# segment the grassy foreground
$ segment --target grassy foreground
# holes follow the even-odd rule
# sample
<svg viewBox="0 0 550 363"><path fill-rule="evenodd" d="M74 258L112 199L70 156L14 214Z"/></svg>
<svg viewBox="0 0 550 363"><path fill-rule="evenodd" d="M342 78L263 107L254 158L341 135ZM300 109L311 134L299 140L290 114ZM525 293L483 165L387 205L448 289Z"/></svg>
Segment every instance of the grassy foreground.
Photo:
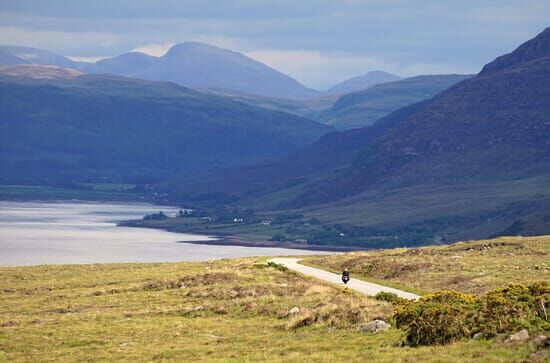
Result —
<svg viewBox="0 0 550 363"><path fill-rule="evenodd" d="M529 344L509 345L500 340L464 340L444 346L426 346L414 348L402 346L403 332L395 328L378 334L360 333L357 328L360 323L376 318L390 318L394 308L388 303L364 297L279 269L267 266L261 257L196 263L78 265L0 268L0 361L18 362L57 361L260 361L293 362L301 361L330 362L338 361L423 362L512 362L526 360L534 350ZM295 305L302 310L297 314L288 314Z"/></svg>

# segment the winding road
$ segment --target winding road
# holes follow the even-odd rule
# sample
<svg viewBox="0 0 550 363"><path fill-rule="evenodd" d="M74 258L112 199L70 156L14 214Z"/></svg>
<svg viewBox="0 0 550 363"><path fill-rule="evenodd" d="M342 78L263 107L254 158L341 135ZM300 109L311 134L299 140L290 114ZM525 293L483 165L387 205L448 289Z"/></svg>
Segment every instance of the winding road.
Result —
<svg viewBox="0 0 550 363"><path fill-rule="evenodd" d="M284 266L291 270L334 284L345 286L341 279L340 275L323 270L303 265L298 263L301 259L297 258L274 258L269 260L270 261ZM407 292L397 289L355 279L352 276L351 280L348 282L347 287L354 290L369 296L373 296L380 292L396 293L399 297L412 300L417 300L420 296L412 293Z"/></svg>

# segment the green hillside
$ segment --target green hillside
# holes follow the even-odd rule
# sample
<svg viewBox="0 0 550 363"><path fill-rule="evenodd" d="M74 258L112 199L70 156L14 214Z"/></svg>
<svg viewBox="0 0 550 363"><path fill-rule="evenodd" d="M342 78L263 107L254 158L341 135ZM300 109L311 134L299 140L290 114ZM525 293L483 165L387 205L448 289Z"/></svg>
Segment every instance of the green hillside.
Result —
<svg viewBox="0 0 550 363"><path fill-rule="evenodd" d="M340 97L332 107L322 112L318 119L339 129L348 129L364 127L371 125L379 119L402 107L430 98L453 85L472 76L466 75L427 75L425 76L417 76L396 81L375 85L364 90L350 93Z"/></svg>
<svg viewBox="0 0 550 363"><path fill-rule="evenodd" d="M148 183L177 175L188 177L197 173L222 167L244 164L284 156L297 149L314 141L331 128L297 116L242 104L223 97L203 94L171 83L153 82L106 75L87 75L65 80L39 80L22 77L0 76L0 91L2 95L0 102L0 166L3 172L0 181L5 184L73 183L77 182Z"/></svg>

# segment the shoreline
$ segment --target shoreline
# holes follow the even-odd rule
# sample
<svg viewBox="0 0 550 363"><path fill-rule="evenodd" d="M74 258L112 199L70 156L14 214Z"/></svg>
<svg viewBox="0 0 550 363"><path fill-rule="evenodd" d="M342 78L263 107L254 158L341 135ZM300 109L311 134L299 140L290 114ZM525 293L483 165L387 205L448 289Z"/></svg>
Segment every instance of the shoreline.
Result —
<svg viewBox="0 0 550 363"><path fill-rule="evenodd" d="M293 243L292 244L288 244L272 241L245 241L233 236L227 236L209 235L217 240L203 241L178 241L178 243L185 243L201 245L220 246L236 246L247 247L270 248L276 248L293 249L324 252L345 252L362 251L366 249L346 246L320 245L305 245ZM175 233L180 233L182 232L177 232L169 231ZM150 227L141 227L145 229Z"/></svg>
<svg viewBox="0 0 550 363"><path fill-rule="evenodd" d="M178 243L185 243L201 245L220 246L235 246L248 247L271 248L297 249L301 250L325 252L344 252L363 251L368 249L351 246L319 245L292 243L287 243L275 241L249 241L243 240L234 235L219 233L206 234L202 231L182 231L177 229L152 226L145 226L141 224L139 220L118 221L117 226L126 227L142 228L163 230L168 232L177 233L187 233L198 234L214 238L216 240L204 241L178 241Z"/></svg>

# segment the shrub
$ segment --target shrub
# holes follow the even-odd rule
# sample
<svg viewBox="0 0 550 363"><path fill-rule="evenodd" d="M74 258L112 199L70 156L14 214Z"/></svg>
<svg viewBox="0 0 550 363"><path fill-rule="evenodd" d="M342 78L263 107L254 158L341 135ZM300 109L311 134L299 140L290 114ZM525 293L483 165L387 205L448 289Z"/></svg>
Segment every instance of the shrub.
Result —
<svg viewBox="0 0 550 363"><path fill-rule="evenodd" d="M276 269L280 271L285 272L289 269L281 264L278 264L272 261L269 261L268 264L268 266Z"/></svg>
<svg viewBox="0 0 550 363"><path fill-rule="evenodd" d="M527 329L532 331L549 330L550 326L547 313L550 299L550 286L546 283L537 283L530 286L518 285L511 285L507 288L493 290L480 297L451 291L445 291L425 296L415 302L407 302L398 307L394 316L398 327L404 329L406 333L405 340L407 344L412 346L419 345L445 344L464 337L470 337L477 333L481 333L485 336L490 337L500 333L511 333L521 329Z"/></svg>
<svg viewBox="0 0 550 363"><path fill-rule="evenodd" d="M451 291L444 291L422 297L419 301L405 304L398 308L395 315L396 324L398 328L403 328L406 332L406 344L413 346L420 345L445 344L462 337L472 335L475 324L477 312L475 296Z"/></svg>
<svg viewBox="0 0 550 363"><path fill-rule="evenodd" d="M497 289L489 292L480 300L481 310L483 317L483 324L481 328L486 336L493 336L499 333L503 333L524 328L539 329L549 329L547 310L550 299L550 285L543 283L537 283L530 286L526 286L517 284L501 289Z"/></svg>

